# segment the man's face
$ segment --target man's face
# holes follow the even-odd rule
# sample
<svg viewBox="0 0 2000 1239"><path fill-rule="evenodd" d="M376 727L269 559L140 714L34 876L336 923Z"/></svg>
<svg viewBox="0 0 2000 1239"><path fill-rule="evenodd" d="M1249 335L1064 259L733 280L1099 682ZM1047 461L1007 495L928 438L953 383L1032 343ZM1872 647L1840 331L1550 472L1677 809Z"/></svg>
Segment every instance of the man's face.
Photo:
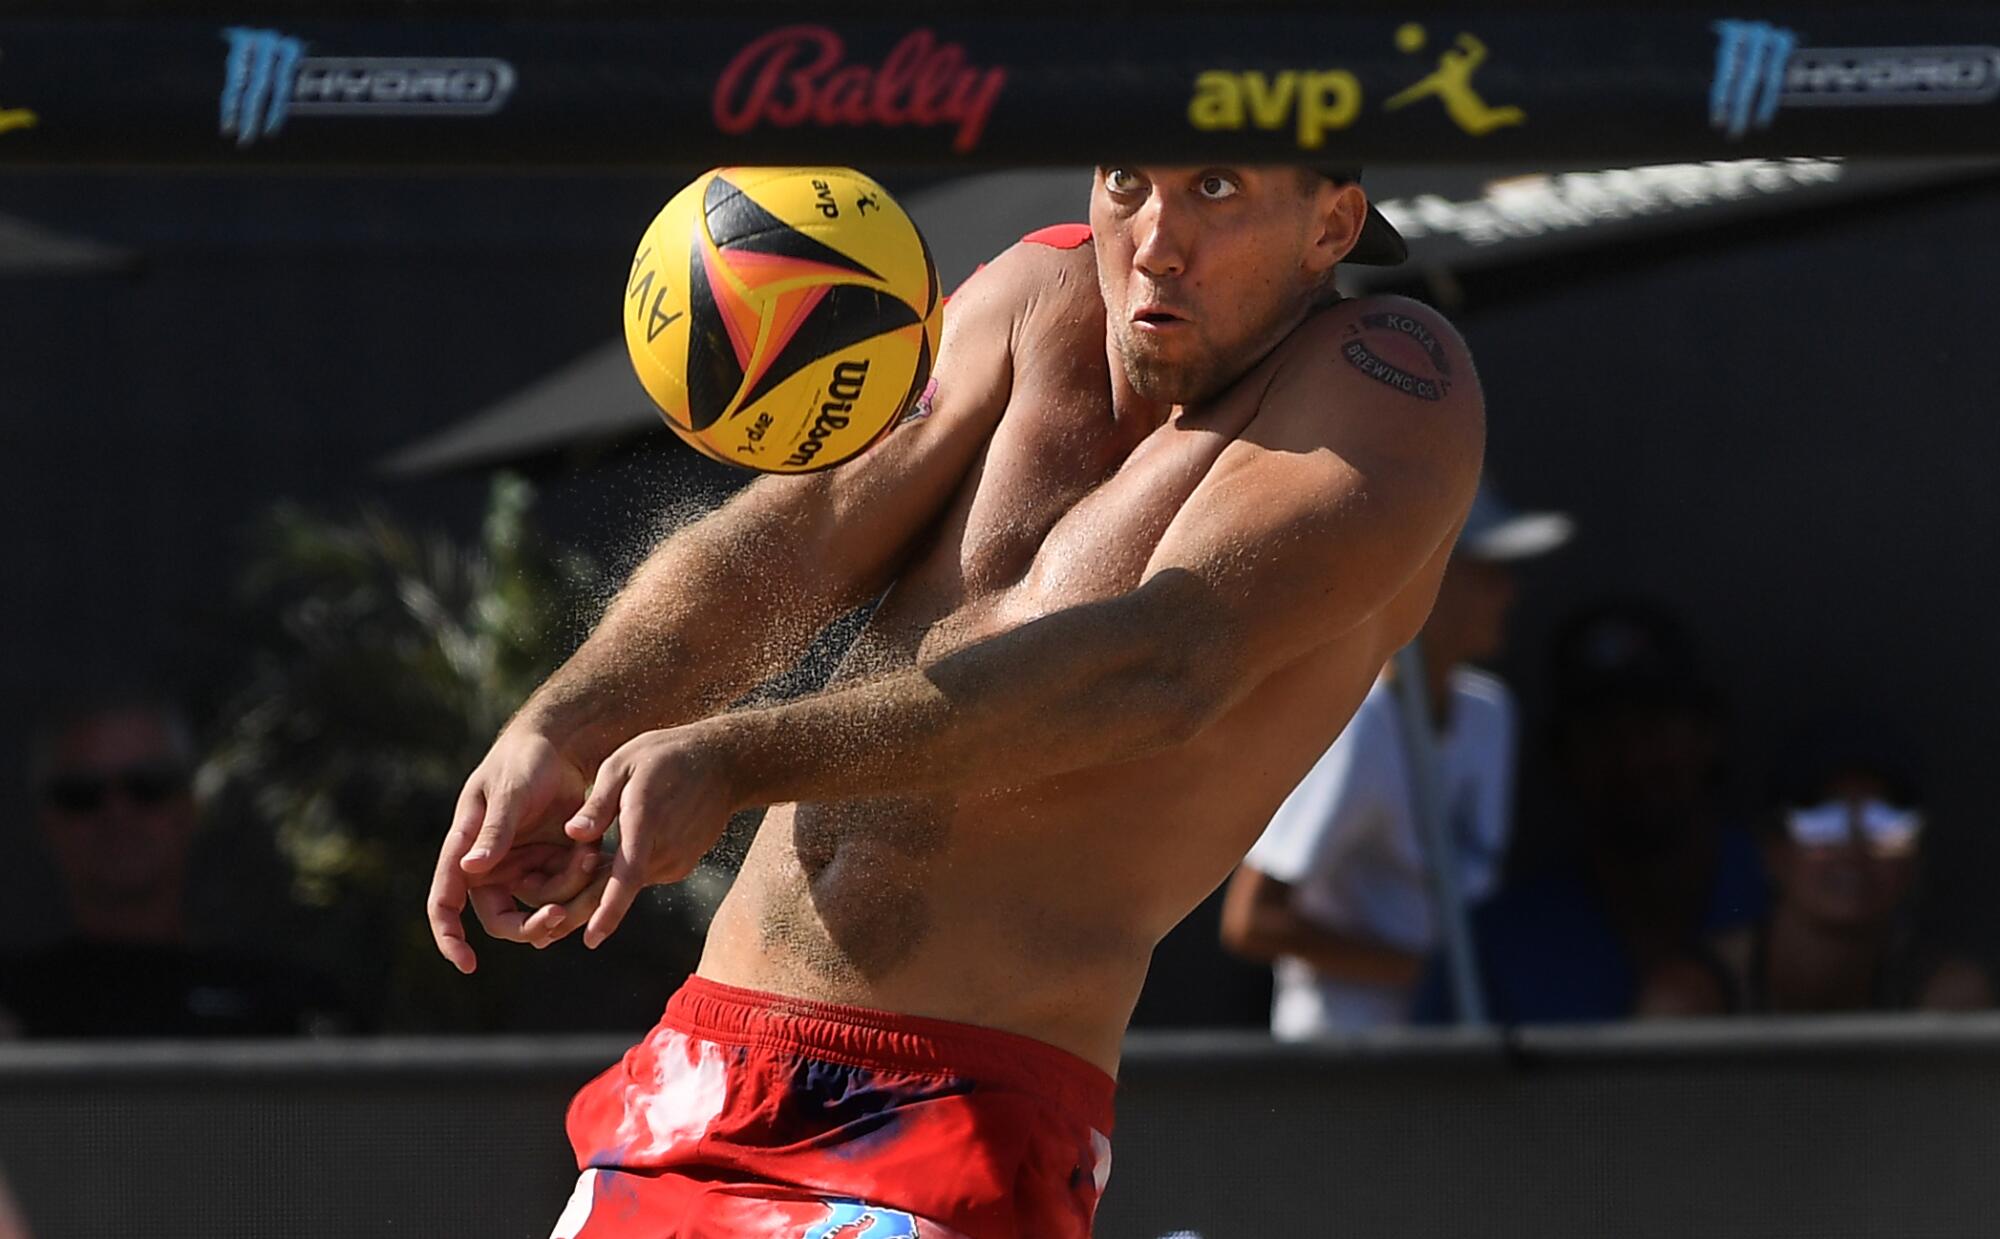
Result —
<svg viewBox="0 0 2000 1239"><path fill-rule="evenodd" d="M1357 186L1335 184L1290 166L1222 167L1106 166L1099 168L1090 207L1098 273L1110 342L1134 391L1146 399L1183 405L1212 397L1246 371L1303 318L1366 222L1366 199Z"/></svg>
<svg viewBox="0 0 2000 1239"><path fill-rule="evenodd" d="M1915 875L1914 847L1890 848L1869 840L1861 821L1868 804L1885 800L1889 790L1879 778L1858 772L1837 777L1824 789L1821 805L1840 808L1849 819L1847 835L1836 839L1805 841L1788 835L1766 850L1766 860L1783 900L1796 912L1826 929L1871 931L1887 925L1911 889Z"/></svg>
<svg viewBox="0 0 2000 1239"><path fill-rule="evenodd" d="M107 907L137 903L154 896L163 886L181 884L196 821L186 762L167 723L149 709L134 708L110 711L88 719L57 738L38 792L38 812L42 833L76 903Z"/></svg>

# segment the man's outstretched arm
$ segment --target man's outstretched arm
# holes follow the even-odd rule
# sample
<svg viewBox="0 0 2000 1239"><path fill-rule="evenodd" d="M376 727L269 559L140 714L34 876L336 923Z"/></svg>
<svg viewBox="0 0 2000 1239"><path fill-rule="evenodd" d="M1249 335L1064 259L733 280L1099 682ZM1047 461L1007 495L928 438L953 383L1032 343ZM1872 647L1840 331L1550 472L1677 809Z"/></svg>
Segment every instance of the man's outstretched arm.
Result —
<svg viewBox="0 0 2000 1239"><path fill-rule="evenodd" d="M464 786L436 868L427 910L438 949L464 971L476 962L459 920L468 897L493 936L521 940L524 922L507 887L574 889L591 849L575 849L565 872L525 886L503 862L519 841L560 842L560 823L575 811L598 764L633 735L706 717L791 664L823 625L886 587L914 540L943 507L993 431L1010 391L1011 338L1023 288L1034 285L1036 255L1008 252L958 291L948 315L928 407L856 461L815 475L761 478L718 511L669 537L635 570L587 641L522 707Z"/></svg>
<svg viewBox="0 0 2000 1239"><path fill-rule="evenodd" d="M1415 367L1393 328L1368 328L1350 307L1308 324L1293 363L1280 368L1257 418L1223 454L1165 533L1138 587L1124 595L1055 612L909 671L769 709L742 711L637 738L606 762L571 834L598 838L615 815L623 824L617 859L587 937L602 940L641 885L683 877L736 807L938 788L993 788L1140 757L1191 740L1273 673L1331 638L1376 623L1384 658L1421 626L1423 613L1394 614L1390 605L1447 547L1475 488L1484 436L1479 393L1461 344L1432 312L1411 304L1457 381L1414 394L1342 353L1349 332L1370 347L1352 356L1393 357Z"/></svg>
<svg viewBox="0 0 2000 1239"><path fill-rule="evenodd" d="M1225 888L1220 927L1222 945L1233 954L1253 962L1270 964L1283 955L1303 960L1321 975L1352 983L1402 989L1414 986L1424 964L1423 956L1356 934L1327 928L1296 911L1293 884L1272 877L1247 862L1237 868Z"/></svg>

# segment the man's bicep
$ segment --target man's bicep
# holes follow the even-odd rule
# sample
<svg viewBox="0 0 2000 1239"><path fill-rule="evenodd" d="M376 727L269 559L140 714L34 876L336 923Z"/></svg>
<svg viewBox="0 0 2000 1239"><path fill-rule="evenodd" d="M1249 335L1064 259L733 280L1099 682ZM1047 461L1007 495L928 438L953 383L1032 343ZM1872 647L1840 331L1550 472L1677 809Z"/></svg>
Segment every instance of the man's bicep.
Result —
<svg viewBox="0 0 2000 1239"><path fill-rule="evenodd" d="M1185 577L1178 591L1202 611L1208 633L1227 642L1235 663L1256 680L1304 653L1386 614L1414 579L1443 552L1464 512L1457 490L1428 470L1402 463L1360 468L1338 457L1320 460L1276 455L1252 448L1221 477L1211 475L1178 514L1146 568L1149 582L1174 574Z"/></svg>
<svg viewBox="0 0 2000 1239"><path fill-rule="evenodd" d="M1432 399L1377 382L1339 354L1334 324L1309 325L1314 351L1279 372L1250 426L1223 453L1167 529L1147 568L1148 579L1175 570L1192 577L1215 622L1237 642L1248 672L1261 676L1319 644L1380 616L1449 547L1477 485L1484 424L1475 383Z"/></svg>

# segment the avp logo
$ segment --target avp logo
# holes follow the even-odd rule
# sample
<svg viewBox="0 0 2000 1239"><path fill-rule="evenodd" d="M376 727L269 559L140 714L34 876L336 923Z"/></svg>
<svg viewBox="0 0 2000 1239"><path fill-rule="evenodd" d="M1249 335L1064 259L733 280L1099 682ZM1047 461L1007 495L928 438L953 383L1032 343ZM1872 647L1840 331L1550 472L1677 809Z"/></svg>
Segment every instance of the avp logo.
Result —
<svg viewBox="0 0 2000 1239"><path fill-rule="evenodd" d="M853 1202L826 1202L830 1212L829 1217L806 1231L802 1239L920 1239L915 1220L909 1213Z"/></svg>
<svg viewBox="0 0 2000 1239"><path fill-rule="evenodd" d="M32 109L24 107L5 108L0 106L0 134L15 130L24 130L34 127L38 122L38 116Z"/></svg>
<svg viewBox="0 0 2000 1239"><path fill-rule="evenodd" d="M1779 108L1979 104L2000 98L2000 48L1978 45L1898 48L1801 48L1795 31L1763 22L1721 21L1712 26L1719 38L1710 97L1710 124L1737 140L1752 128L1769 128Z"/></svg>
<svg viewBox="0 0 2000 1239"><path fill-rule="evenodd" d="M1348 129L1362 114L1365 93L1358 75L1343 66L1311 69L1285 69L1271 75L1255 70L1207 70L1197 75L1188 109L1189 123L1199 131L1294 128L1294 143L1300 150L1317 150L1325 144L1327 132ZM1496 129L1526 124L1527 114L1518 106L1488 104L1473 80L1490 55L1486 44L1473 33L1459 32L1450 46L1437 53L1433 69L1382 101L1380 110L1391 113L1433 98L1453 124L1469 136L1482 137ZM1430 35L1420 23L1406 22L1394 32L1396 50L1412 56L1426 50Z"/></svg>
<svg viewBox="0 0 2000 1239"><path fill-rule="evenodd" d="M220 105L220 133L244 147L279 132L290 115L422 116L484 116L500 110L513 90L516 73L507 61L491 58L381 57L307 56L305 42L270 30L235 27L222 32L229 45Z"/></svg>

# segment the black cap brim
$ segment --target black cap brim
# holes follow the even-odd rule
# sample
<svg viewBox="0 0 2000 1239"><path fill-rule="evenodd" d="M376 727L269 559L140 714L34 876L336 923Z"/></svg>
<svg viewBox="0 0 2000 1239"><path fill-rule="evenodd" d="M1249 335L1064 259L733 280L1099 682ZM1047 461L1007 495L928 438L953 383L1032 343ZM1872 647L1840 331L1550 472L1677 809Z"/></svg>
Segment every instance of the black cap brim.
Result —
<svg viewBox="0 0 2000 1239"><path fill-rule="evenodd" d="M1345 257L1344 261L1363 265L1390 266L1401 264L1408 258L1407 244L1390 222L1371 204L1368 209L1368 217L1354 246Z"/></svg>

